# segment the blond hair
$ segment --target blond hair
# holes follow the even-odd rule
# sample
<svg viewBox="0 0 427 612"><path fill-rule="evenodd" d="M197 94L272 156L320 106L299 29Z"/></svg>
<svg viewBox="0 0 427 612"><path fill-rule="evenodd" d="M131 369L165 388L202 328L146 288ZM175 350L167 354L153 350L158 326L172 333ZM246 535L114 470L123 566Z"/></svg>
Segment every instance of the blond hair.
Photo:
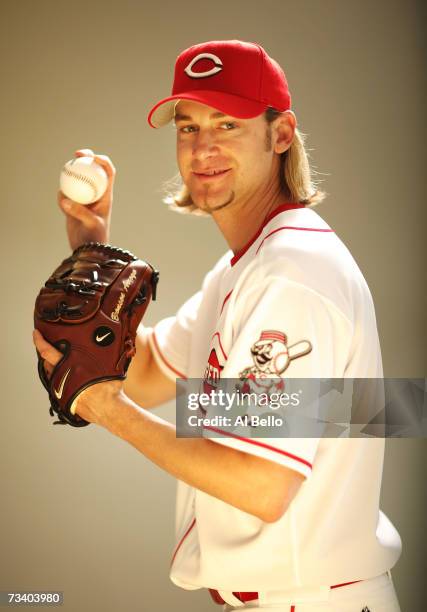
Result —
<svg viewBox="0 0 427 612"><path fill-rule="evenodd" d="M314 180L313 175L320 175L310 164L310 156L305 147L306 135L296 128L291 146L284 153L280 154L280 161L279 176L281 190L289 201L303 203L307 206L312 207L318 204L325 199L327 193L318 189L319 179ZM209 214L201 210L193 203L189 190L182 181L179 173L171 179L165 182L163 186L165 194L163 200L173 211L184 213L190 213L202 216L210 216ZM280 116L281 112L270 107L265 111L264 116L268 125Z"/></svg>

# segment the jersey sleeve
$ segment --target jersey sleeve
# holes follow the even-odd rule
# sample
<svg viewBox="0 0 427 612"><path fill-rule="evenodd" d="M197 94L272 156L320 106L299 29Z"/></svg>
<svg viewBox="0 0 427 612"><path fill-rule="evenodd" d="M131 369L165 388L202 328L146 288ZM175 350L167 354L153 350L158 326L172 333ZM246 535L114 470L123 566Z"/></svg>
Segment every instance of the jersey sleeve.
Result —
<svg viewBox="0 0 427 612"><path fill-rule="evenodd" d="M228 265L229 255L227 251L219 260L212 270L205 275L200 290L187 300L180 308L175 316L167 317L156 324L148 338L149 344L156 362L165 375L174 381L178 378L189 378L189 366L193 332L199 316L200 306L206 294L212 292L211 288L224 266Z"/></svg>
<svg viewBox="0 0 427 612"><path fill-rule="evenodd" d="M286 379L297 378L334 378L343 376L351 344L352 328L350 321L328 300L308 287L282 278L268 278L253 283L251 288L239 295L231 306L233 337L232 347L221 375L221 379L239 379L244 387L247 380L248 391L259 390L286 390ZM216 430L215 437L208 436L215 442L274 461L297 471L307 477L311 473L319 441L319 437L278 437L264 438L248 437L227 431Z"/></svg>
<svg viewBox="0 0 427 612"><path fill-rule="evenodd" d="M187 378L192 331L198 312L202 296L202 290L195 294L182 305L175 316L167 317L156 324L148 338L153 355L158 365L164 374L174 381L178 378Z"/></svg>

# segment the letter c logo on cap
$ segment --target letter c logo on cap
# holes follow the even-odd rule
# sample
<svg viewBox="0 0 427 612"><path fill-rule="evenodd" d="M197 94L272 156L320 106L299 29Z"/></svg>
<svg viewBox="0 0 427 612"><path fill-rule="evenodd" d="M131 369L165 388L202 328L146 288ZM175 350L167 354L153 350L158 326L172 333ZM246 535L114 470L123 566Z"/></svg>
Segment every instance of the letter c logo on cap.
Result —
<svg viewBox="0 0 427 612"><path fill-rule="evenodd" d="M187 75L192 78L202 78L211 76L221 71L223 66L222 62L216 55L209 53L201 53L194 57L193 59L184 70ZM192 69L195 64L202 59L207 59L212 60L215 65L212 69L204 72L194 72Z"/></svg>

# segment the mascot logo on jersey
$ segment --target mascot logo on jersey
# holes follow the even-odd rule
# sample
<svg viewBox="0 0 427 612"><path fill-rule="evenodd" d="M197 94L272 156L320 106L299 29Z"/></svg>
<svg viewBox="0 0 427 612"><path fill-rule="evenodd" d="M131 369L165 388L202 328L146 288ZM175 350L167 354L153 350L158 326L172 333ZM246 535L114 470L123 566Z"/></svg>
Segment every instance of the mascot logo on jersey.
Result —
<svg viewBox="0 0 427 612"><path fill-rule="evenodd" d="M252 345L251 350L253 364L240 372L239 376L241 380L246 380L240 391L245 393L250 391L250 387L249 380L256 381L257 386L267 386L271 392L271 387L278 391L283 390L284 386L283 382L275 383L270 379L275 377L280 378L287 369L293 360L308 354L312 351L312 346L309 341L303 340L289 346L286 334L276 330L263 330L259 339Z"/></svg>

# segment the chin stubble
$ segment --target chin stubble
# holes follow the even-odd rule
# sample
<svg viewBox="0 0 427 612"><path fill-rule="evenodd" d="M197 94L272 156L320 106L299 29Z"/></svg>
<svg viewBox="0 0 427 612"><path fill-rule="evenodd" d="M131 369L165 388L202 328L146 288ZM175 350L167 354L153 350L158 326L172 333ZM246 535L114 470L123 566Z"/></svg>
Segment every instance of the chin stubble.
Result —
<svg viewBox="0 0 427 612"><path fill-rule="evenodd" d="M205 212L211 214L218 211L223 209L231 204L234 200L235 196L235 192L233 191L232 190L230 196L227 201L219 205L213 207L209 205L207 201L208 199L208 193L204 193L204 198L203 205L199 207Z"/></svg>
<svg viewBox="0 0 427 612"><path fill-rule="evenodd" d="M228 206L233 202L235 195L234 191L231 191L231 193L230 197L226 202L215 207L210 207L205 201L205 206L207 206L207 212L211 212L209 213L215 212L219 210L221 210Z"/></svg>

